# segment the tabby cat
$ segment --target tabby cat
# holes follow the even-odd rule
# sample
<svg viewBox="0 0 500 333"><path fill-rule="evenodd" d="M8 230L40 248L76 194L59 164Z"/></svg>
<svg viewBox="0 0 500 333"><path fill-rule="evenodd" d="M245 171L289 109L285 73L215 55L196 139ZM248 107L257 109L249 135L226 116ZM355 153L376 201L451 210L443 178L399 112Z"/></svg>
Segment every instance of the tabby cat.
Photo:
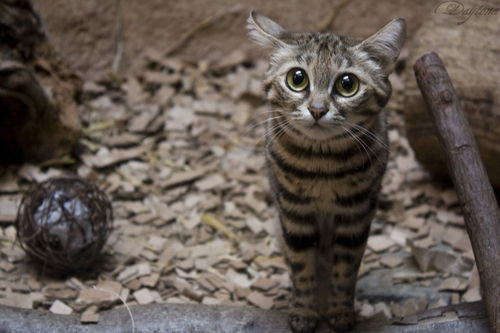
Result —
<svg viewBox="0 0 500 333"><path fill-rule="evenodd" d="M265 75L264 86L271 109L267 121L266 157L270 182L278 208L284 243L284 254L290 268L293 287L293 309L288 319L293 332L314 332L321 316L326 317L333 330L351 330L355 321L354 299L356 279L368 236L388 158L386 116L382 110L391 95L391 87L388 77L399 54L405 38L405 21L401 19L394 20L366 40L326 33L304 33L290 32L263 15L251 12L247 24L250 35L257 43L271 50L270 65Z"/></svg>

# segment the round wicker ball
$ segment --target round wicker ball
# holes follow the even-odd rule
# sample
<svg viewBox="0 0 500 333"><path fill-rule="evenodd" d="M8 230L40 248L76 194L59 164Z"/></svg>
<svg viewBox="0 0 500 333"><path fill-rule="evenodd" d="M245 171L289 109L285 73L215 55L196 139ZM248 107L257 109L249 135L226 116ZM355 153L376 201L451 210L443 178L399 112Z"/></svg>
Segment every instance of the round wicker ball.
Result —
<svg viewBox="0 0 500 333"><path fill-rule="evenodd" d="M80 178L75 177L69 178L61 178L50 179L34 186L26 193L21 202L16 220L17 238L27 254L41 263L44 267L63 272L74 272L89 268L95 264L112 228L113 219L111 203L105 194L94 185Z"/></svg>

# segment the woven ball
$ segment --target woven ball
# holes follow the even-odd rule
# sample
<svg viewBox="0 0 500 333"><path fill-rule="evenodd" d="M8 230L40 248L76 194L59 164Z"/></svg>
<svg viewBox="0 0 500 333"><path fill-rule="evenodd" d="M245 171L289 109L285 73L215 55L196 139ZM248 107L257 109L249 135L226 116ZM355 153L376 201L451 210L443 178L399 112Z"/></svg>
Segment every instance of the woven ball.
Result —
<svg viewBox="0 0 500 333"><path fill-rule="evenodd" d="M80 178L64 178L53 178L34 186L26 193L21 202L16 220L17 238L26 253L45 267L63 272L73 272L87 269L93 266L100 257L101 251L111 231L113 221L111 203L105 194L94 185Z"/></svg>

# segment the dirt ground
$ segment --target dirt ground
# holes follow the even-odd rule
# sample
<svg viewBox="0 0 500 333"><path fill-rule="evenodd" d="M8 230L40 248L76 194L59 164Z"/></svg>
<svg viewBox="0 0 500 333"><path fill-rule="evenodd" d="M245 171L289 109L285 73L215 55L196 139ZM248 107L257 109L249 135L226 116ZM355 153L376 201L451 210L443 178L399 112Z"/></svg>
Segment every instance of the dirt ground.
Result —
<svg viewBox="0 0 500 333"><path fill-rule="evenodd" d="M97 81L86 79L80 109L86 131L76 156L68 156L39 165L21 165L2 169L0 176L0 304L46 310L56 313L81 313L82 322L96 322L100 310L114 307L157 302L250 305L266 309L289 309L290 282L279 246L276 217L264 172L263 142L264 130L262 123L265 110L260 81L266 61L249 59L245 53L237 50L216 61L185 62L149 48L136 61L135 70L123 77L113 76ZM435 183L416 161L405 137L402 110L404 84L399 75L390 76L395 91L388 108L390 128L390 160L377 216L373 224L359 279L357 308L362 319L375 316L392 318L443 305L479 299L479 283L472 253L455 193L449 186ZM74 173L98 184L112 200L115 218L114 228L105 250L106 264L100 269L81 275L53 277L36 268L15 241L14 221L18 202L29 185L52 177ZM399 67L404 67L404 54Z"/></svg>

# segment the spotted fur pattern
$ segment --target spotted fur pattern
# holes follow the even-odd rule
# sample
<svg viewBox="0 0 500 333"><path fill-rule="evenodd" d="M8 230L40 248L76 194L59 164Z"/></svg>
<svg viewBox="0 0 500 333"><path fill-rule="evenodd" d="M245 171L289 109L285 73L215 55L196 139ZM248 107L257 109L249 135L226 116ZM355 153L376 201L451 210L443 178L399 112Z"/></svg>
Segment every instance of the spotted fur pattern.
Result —
<svg viewBox="0 0 500 333"><path fill-rule="evenodd" d="M269 172L269 178L279 212L279 218L283 233L283 251L290 268L293 287L293 308L289 320L293 332L314 332L321 315L326 318L334 330L347 330L353 327L355 319L354 303L356 278L374 215L382 178L388 158L386 116L383 110L392 92L388 77L398 56L404 40L405 24L402 19L394 20L372 36L364 40L327 33L294 33L286 30L265 16L252 12L248 20L249 33L257 43L271 50L269 68L265 76L264 85L270 107L267 123L266 159ZM334 82L342 73L352 73L360 79L359 91L351 97L344 97L334 92ZM293 68L303 68L309 77L309 88L297 93L286 85L286 74ZM327 109L326 114L318 120L311 116L310 107L319 103Z"/></svg>

